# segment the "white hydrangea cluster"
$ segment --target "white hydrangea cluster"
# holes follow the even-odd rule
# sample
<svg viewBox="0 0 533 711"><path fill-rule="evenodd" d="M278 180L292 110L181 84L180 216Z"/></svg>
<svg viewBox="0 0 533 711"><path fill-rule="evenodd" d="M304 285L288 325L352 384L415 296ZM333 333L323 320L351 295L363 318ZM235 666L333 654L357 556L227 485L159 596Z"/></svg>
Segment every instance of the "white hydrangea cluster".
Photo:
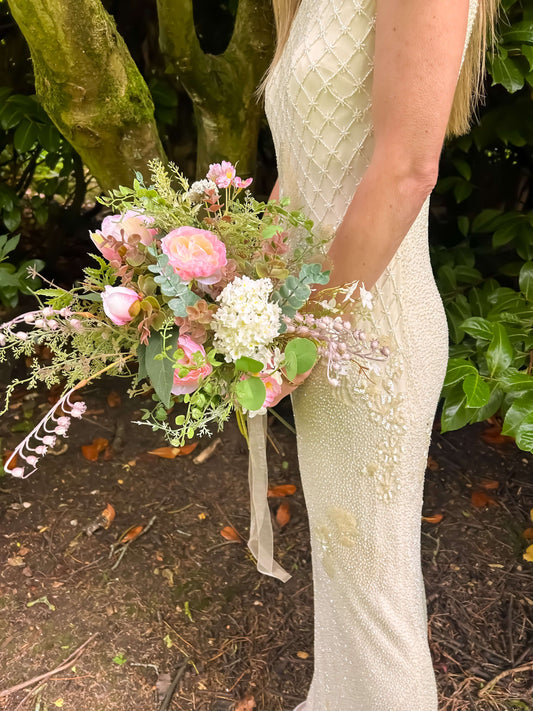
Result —
<svg viewBox="0 0 533 711"><path fill-rule="evenodd" d="M219 193L217 186L212 180L205 179L193 182L189 190L186 194L186 197L191 200L192 203L202 202L205 198L207 193L211 193L218 197Z"/></svg>
<svg viewBox="0 0 533 711"><path fill-rule="evenodd" d="M236 278L226 286L217 299L221 303L213 318L212 327L215 333L214 344L217 350L223 354L227 362L235 362L239 357L247 356L263 360L265 349L279 333L280 325L281 309L278 304L268 301L273 288L271 280L267 278L254 280L246 276Z"/></svg>

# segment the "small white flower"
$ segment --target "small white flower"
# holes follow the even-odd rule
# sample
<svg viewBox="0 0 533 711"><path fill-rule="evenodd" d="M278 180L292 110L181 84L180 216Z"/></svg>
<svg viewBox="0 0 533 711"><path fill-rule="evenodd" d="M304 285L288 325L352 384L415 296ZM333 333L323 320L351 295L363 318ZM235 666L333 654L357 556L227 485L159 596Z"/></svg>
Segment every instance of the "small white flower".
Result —
<svg viewBox="0 0 533 711"><path fill-rule="evenodd" d="M194 181L186 195L186 197L193 203L201 202L205 199L208 192L218 197L219 193L216 185L212 180L202 179L204 180Z"/></svg>
<svg viewBox="0 0 533 711"><path fill-rule="evenodd" d="M371 310L373 307L373 303L372 299L373 299L371 292L366 290L362 284L360 287L360 296L363 307Z"/></svg>
<svg viewBox="0 0 533 711"><path fill-rule="evenodd" d="M254 280L244 276L238 277L225 287L217 300L221 305L213 317L212 326L215 333L214 344L218 351L224 354L227 362L233 362L244 356L257 358L266 364L265 360L271 358L272 354L267 348L279 333L281 313L279 305L268 300L273 288L271 280L267 278Z"/></svg>

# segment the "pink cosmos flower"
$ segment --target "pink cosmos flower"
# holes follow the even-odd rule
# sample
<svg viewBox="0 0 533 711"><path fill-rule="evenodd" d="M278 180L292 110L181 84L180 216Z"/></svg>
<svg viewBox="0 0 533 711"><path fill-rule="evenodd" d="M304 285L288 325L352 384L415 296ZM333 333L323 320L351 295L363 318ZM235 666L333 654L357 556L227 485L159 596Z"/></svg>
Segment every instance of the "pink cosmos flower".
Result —
<svg viewBox="0 0 533 711"><path fill-rule="evenodd" d="M195 391L198 387L201 378L205 378L212 372L213 368L208 362L204 362L204 364L189 371L186 376L179 378L179 368L174 371L172 393L176 395L189 394ZM178 337L178 348L183 349L184 355L178 362L181 365L189 367L194 365L194 353L200 353L204 361L206 354L204 348L186 335L183 335Z"/></svg>
<svg viewBox="0 0 533 711"><path fill-rule="evenodd" d="M262 407L267 408L271 406L272 404L281 393L282 385L282 379L278 372L270 375L259 374L266 388L266 397Z"/></svg>
<svg viewBox="0 0 533 711"><path fill-rule="evenodd" d="M133 319L130 309L133 304L142 298L135 291L126 287L113 287L108 285L102 294L102 298L104 311L111 321L117 325L124 325Z"/></svg>
<svg viewBox="0 0 533 711"><path fill-rule="evenodd" d="M218 187L225 188L229 187L235 177L236 173L235 167L229 161L222 161L222 163L210 164L208 173L207 173L206 178L213 181Z"/></svg>
<svg viewBox="0 0 533 711"><path fill-rule="evenodd" d="M222 277L221 269L227 264L225 245L214 233L189 226L183 226L172 231L161 240L162 251L169 257L169 263L184 282L189 282L194 279L200 283L207 285L215 283Z"/></svg>
<svg viewBox="0 0 533 711"><path fill-rule="evenodd" d="M147 245L151 244L157 231L149 227L154 221L153 217L144 215L134 210L129 210L122 214L108 216L103 219L101 229L91 233L91 238L95 245L106 259L110 262L121 258L118 252L110 247L105 245L106 238L112 238L117 241L127 244L130 238L134 235L138 236L142 244Z"/></svg>
<svg viewBox="0 0 533 711"><path fill-rule="evenodd" d="M240 177L236 176L233 181L234 186L239 189L244 189L246 188L252 183L253 179L252 177L246 178L248 179L243 180Z"/></svg>

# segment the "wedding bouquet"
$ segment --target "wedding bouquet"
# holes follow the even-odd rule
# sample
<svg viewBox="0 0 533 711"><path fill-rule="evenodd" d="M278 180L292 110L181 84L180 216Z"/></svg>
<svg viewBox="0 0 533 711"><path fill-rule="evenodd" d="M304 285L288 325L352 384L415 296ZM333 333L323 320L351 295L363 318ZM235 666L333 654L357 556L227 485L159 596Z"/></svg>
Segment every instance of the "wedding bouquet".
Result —
<svg viewBox="0 0 533 711"><path fill-rule="evenodd" d="M310 370L320 356L325 359L331 384L338 385L350 362L387 358L388 350L342 317L349 303L353 312L356 283L340 289L326 290L329 274L322 266L328 239L313 229L313 223L300 212L288 208L288 200L257 202L246 189L252 181L239 178L233 165L226 161L211 165L205 179L190 184L172 164L167 170L159 161L150 164L152 184L147 187L138 172L132 188L120 187L101 201L114 212L91 237L99 253L93 256L97 265L85 269L83 282L68 291L51 284L35 292L41 307L0 325L0 358L35 355L36 346L47 346L48 360L31 358L28 378L13 381L6 390L4 413L15 387L63 384L63 395L6 461L4 469L21 479L34 472L39 459L69 428L72 418L81 418L86 408L76 391L104 373L131 377L130 396L152 392L152 407L143 411L141 423L163 431L172 446L180 447L196 435L209 434L211 425L220 428L234 410L241 430L246 437L246 418L264 412L280 394L283 377L290 381ZM372 307L370 294L361 284L355 311ZM177 403L185 403L178 414L171 412ZM312 287L323 289L312 295Z"/></svg>

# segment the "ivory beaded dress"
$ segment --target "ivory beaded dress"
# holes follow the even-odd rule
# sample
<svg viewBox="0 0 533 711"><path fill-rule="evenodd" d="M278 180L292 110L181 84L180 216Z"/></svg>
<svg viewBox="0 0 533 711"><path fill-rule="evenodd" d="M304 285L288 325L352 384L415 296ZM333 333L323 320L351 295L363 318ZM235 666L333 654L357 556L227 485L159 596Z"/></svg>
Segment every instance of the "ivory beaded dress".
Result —
<svg viewBox="0 0 533 711"><path fill-rule="evenodd" d="M375 305L364 323L356 323L391 349L390 358L374 365L367 378L354 367L338 389L328 383L325 366L319 363L305 383L293 393L300 467L311 533L315 621L314 674L307 700L297 708L303 711L437 711L437 691L427 637L426 599L420 559L421 514L424 476L432 424L446 369L448 354L448 330L443 306L431 268L428 245L428 198L404 240L372 290ZM375 0L302 0L280 59L266 87L266 110L277 154L280 194L291 198L291 206L302 209L318 224L335 230L341 222L370 159L373 143L370 109L374 44ZM477 9L477 0L471 0L465 51Z"/></svg>

